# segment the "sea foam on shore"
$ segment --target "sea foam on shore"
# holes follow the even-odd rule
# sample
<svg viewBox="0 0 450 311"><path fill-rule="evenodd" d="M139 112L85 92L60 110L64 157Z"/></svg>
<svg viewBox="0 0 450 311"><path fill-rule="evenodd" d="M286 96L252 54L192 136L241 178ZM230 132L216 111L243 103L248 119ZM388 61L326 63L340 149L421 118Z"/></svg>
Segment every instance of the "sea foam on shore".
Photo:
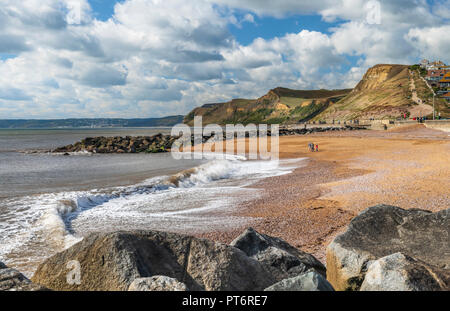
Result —
<svg viewBox="0 0 450 311"><path fill-rule="evenodd" d="M228 155L226 159L215 159L201 165L170 176L158 176L130 186L43 194L34 196L12 198L5 201L8 206L9 220L0 224L0 260L20 269L28 276L32 274L36 266L45 258L72 245L91 232L106 232L118 230L143 229L167 230L180 232L205 231L213 229L219 230L233 225L246 223L248 219L228 216L227 211L237 207L242 200L254 198L259 195L259 191L247 187L259 179L290 173L303 159L275 161L248 161L244 158Z"/></svg>

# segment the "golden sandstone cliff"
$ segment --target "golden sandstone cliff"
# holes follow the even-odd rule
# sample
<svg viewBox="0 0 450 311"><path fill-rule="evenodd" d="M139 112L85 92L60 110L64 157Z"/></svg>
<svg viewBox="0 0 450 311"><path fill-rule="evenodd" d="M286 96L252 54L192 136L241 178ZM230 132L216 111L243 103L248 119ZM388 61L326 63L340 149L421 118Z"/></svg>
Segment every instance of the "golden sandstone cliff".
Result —
<svg viewBox="0 0 450 311"><path fill-rule="evenodd" d="M358 119L394 119L407 116L408 118L432 115L432 92L418 74L407 65L379 64L369 69L353 90L346 89L340 90L294 90L280 87L271 90L265 95L258 99L235 99L225 103L207 104L194 110L185 117L184 122L192 126L194 116L203 116L203 124L214 123L222 124L233 123L282 123L289 124L312 121L327 121L338 120L342 121ZM450 112L448 105L436 98L436 109L445 116Z"/></svg>
<svg viewBox="0 0 450 311"><path fill-rule="evenodd" d="M235 99L225 103L207 104L201 107L195 109L185 117L184 122L193 126L194 116L203 116L203 124L217 123L215 124L241 123L245 124L252 123L296 123L310 120L322 112L334 102L336 102L352 91L348 89L340 90L293 90L279 87L269 91L267 94L257 99Z"/></svg>
<svg viewBox="0 0 450 311"><path fill-rule="evenodd" d="M414 104L411 99L411 87L409 68L405 65L386 65L382 64L370 68L352 92L343 99L330 107L317 117L319 119L334 119L339 120L362 119L368 119L372 118L379 119L386 119L399 117L405 114L409 115L409 110L413 108Z"/></svg>

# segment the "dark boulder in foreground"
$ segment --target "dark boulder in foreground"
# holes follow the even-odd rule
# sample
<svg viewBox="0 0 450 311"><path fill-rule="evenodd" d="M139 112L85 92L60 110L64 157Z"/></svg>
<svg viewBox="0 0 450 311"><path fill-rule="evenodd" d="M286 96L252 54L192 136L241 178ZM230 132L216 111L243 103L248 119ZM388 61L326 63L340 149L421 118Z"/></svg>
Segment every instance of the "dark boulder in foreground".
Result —
<svg viewBox="0 0 450 311"><path fill-rule="evenodd" d="M303 273L295 277L291 278L285 279L265 289L265 291L334 291L334 290L330 283L320 274L314 271L308 271L310 272Z"/></svg>
<svg viewBox="0 0 450 311"><path fill-rule="evenodd" d="M360 290L363 291L432 291L447 290L446 285L450 284L450 273L445 271L440 271L436 267L432 267L415 259L400 253L396 253L391 255L381 258L371 263L366 274Z"/></svg>
<svg viewBox="0 0 450 311"><path fill-rule="evenodd" d="M175 279L164 276L154 276L149 278L139 278L134 280L129 287L127 291L186 291L187 289L186 285L180 282Z"/></svg>
<svg viewBox="0 0 450 311"><path fill-rule="evenodd" d="M449 276L450 270L450 226L449 209L434 213L421 210L405 210L398 207L383 205L379 205L367 209L352 220L346 232L336 238L327 248L327 278L336 290L359 290L364 281L364 289L375 288L380 290L398 286L399 282L409 283L401 288L403 289L430 290L439 289L450 290ZM422 278L429 278L434 278L425 284L439 284L439 288L434 285L422 285ZM397 256L380 259L396 253L402 253L404 257ZM396 278L397 285L389 284ZM371 279L365 280L367 273ZM394 278L395 273L399 273Z"/></svg>
<svg viewBox="0 0 450 311"><path fill-rule="evenodd" d="M35 282L55 290L83 290L120 291L127 290L132 282L136 279L155 276L166 276L186 285L188 290L239 291L262 290L276 282L271 275L260 262L249 257L242 251L234 247L202 239L177 234L152 231L135 231L131 232L100 233L90 235L80 242L68 249L48 259L39 266L32 279ZM72 261L78 261L81 269L80 285L67 283L67 275L70 271L67 264Z"/></svg>
<svg viewBox="0 0 450 311"><path fill-rule="evenodd" d="M326 269L323 264L311 255L296 248L281 239L256 232L253 228L249 228L231 243L231 245L241 250L250 257L255 259L264 264L274 277L278 281L296 276L311 269L313 269L324 276L326 275Z"/></svg>
<svg viewBox="0 0 450 311"><path fill-rule="evenodd" d="M47 290L43 287L33 283L27 278L17 270L10 268L0 262L0 291L38 291Z"/></svg>

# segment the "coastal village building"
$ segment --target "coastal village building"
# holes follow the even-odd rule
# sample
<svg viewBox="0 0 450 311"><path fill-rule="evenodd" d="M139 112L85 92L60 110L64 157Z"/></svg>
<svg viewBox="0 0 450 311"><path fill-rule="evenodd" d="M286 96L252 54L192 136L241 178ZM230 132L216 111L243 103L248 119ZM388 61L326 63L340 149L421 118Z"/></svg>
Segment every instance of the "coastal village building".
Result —
<svg viewBox="0 0 450 311"><path fill-rule="evenodd" d="M450 102L450 92L445 94L442 96L447 102Z"/></svg>
<svg viewBox="0 0 450 311"><path fill-rule="evenodd" d="M420 67L427 70L427 75L426 73L425 79L431 87L437 88L435 90L436 95L443 98L448 102L450 102L450 67L441 61L435 61L431 62L425 59L420 62Z"/></svg>
<svg viewBox="0 0 450 311"><path fill-rule="evenodd" d="M437 61L431 62L425 59L420 62L420 66L425 69L428 70L450 70L450 66L448 66L444 63L441 61Z"/></svg>
<svg viewBox="0 0 450 311"><path fill-rule="evenodd" d="M443 78L447 72L450 72L450 68L449 70L445 70L445 69L443 70L429 70L425 78L432 86L438 87L439 81L443 79Z"/></svg>
<svg viewBox="0 0 450 311"><path fill-rule="evenodd" d="M442 88L450 88L450 71L446 73L439 82L439 87Z"/></svg>

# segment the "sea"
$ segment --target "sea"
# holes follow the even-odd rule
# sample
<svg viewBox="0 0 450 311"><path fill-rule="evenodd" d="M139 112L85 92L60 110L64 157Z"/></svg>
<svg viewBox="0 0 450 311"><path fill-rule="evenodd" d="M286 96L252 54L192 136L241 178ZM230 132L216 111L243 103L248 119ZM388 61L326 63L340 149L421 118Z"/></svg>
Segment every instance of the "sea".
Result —
<svg viewBox="0 0 450 311"><path fill-rule="evenodd" d="M170 128L99 128L95 129L0 129L0 261L31 277L38 265L48 257L73 245L91 232L107 232L121 230L159 230L185 233L224 230L230 227L247 223L249 219L232 216L232 212L245 200L251 200L261 195L261 190L251 186L261 179L291 173L304 159L277 161L248 160L245 156L209 157L205 159L174 159L170 153L150 154L104 154L76 153L66 156L44 151L71 144L87 137L108 136L151 136L159 133L170 134Z"/></svg>

